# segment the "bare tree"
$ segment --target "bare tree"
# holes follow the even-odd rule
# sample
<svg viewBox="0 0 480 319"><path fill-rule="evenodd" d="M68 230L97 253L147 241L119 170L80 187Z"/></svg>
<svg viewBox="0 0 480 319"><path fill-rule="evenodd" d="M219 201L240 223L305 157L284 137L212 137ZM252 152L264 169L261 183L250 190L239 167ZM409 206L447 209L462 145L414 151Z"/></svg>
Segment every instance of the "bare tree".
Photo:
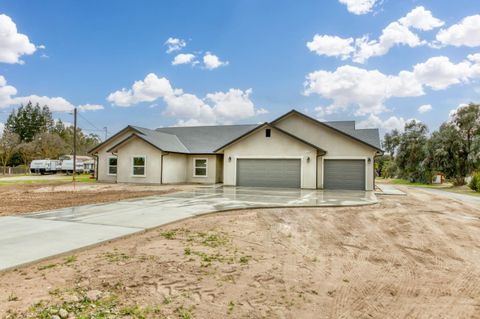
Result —
<svg viewBox="0 0 480 319"><path fill-rule="evenodd" d="M65 152L65 143L61 137L55 133L51 133L45 132L36 135L32 143L35 145L35 155L45 159L48 158L52 159L57 158Z"/></svg>
<svg viewBox="0 0 480 319"><path fill-rule="evenodd" d="M31 161L34 158L35 154L35 146L33 142L23 142L18 145L17 152L19 156L20 156L22 160L22 164L26 167L26 173L27 173L29 169L28 168Z"/></svg>
<svg viewBox="0 0 480 319"><path fill-rule="evenodd" d="M8 130L5 130L0 138L0 162L3 168L3 175L7 174L6 173L6 168L8 163L12 157L16 150L20 141L19 135Z"/></svg>

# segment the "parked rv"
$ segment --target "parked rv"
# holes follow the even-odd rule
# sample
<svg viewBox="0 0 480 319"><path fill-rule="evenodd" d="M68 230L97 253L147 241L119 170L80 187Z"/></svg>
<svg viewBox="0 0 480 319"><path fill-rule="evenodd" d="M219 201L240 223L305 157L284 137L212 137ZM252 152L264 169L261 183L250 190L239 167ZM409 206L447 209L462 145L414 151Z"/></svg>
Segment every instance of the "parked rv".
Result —
<svg viewBox="0 0 480 319"><path fill-rule="evenodd" d="M69 174L73 173L73 160L63 160L61 166L61 171L65 173ZM76 173L78 173L79 174L84 172L84 165L82 161L77 160L76 163Z"/></svg>
<svg viewBox="0 0 480 319"><path fill-rule="evenodd" d="M95 169L95 162L92 158L92 160L83 161L84 167L84 172L87 173L94 173Z"/></svg>
<svg viewBox="0 0 480 319"><path fill-rule="evenodd" d="M61 166L60 161L56 160L42 159L44 160L33 160L30 165L30 172L44 175L45 174L56 174L58 170L60 170L61 169L60 164Z"/></svg>

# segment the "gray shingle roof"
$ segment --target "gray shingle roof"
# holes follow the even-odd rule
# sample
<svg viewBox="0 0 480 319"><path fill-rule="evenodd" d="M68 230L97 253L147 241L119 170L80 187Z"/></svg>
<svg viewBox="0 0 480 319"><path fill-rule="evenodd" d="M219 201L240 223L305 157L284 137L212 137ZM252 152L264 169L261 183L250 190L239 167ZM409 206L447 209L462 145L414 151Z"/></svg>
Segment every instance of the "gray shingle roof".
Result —
<svg viewBox="0 0 480 319"><path fill-rule="evenodd" d="M162 132L154 130L143 128L141 127L131 126L142 134L142 138L151 144L162 150L172 152L185 153L189 153L189 149L184 145L176 135L169 134Z"/></svg>
<svg viewBox="0 0 480 319"><path fill-rule="evenodd" d="M234 139L244 134L258 126L255 123L250 125L235 125L213 126L180 127L165 127L156 129L157 132L165 133L175 135L189 151L189 153L212 153L217 149Z"/></svg>

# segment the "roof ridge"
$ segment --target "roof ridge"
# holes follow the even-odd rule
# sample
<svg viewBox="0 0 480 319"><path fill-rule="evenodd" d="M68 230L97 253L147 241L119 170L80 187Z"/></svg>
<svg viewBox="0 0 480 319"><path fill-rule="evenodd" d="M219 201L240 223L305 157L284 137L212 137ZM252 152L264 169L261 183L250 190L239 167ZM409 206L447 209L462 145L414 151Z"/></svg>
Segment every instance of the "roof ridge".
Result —
<svg viewBox="0 0 480 319"><path fill-rule="evenodd" d="M254 126L258 124L256 124L250 123L252 124L240 124L222 125L208 125L190 126L169 126L156 128L153 130L157 131L162 129L175 128L201 128L206 127L210 128L215 127L223 127L242 126Z"/></svg>

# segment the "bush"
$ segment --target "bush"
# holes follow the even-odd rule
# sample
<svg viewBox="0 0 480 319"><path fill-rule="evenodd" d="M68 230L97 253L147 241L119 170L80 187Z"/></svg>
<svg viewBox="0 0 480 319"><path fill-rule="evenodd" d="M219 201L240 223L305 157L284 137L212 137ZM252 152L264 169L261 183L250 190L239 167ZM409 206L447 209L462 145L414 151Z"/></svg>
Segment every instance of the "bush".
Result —
<svg viewBox="0 0 480 319"><path fill-rule="evenodd" d="M473 190L477 192L480 192L480 172L475 172L474 174L473 172L472 178L468 186Z"/></svg>

